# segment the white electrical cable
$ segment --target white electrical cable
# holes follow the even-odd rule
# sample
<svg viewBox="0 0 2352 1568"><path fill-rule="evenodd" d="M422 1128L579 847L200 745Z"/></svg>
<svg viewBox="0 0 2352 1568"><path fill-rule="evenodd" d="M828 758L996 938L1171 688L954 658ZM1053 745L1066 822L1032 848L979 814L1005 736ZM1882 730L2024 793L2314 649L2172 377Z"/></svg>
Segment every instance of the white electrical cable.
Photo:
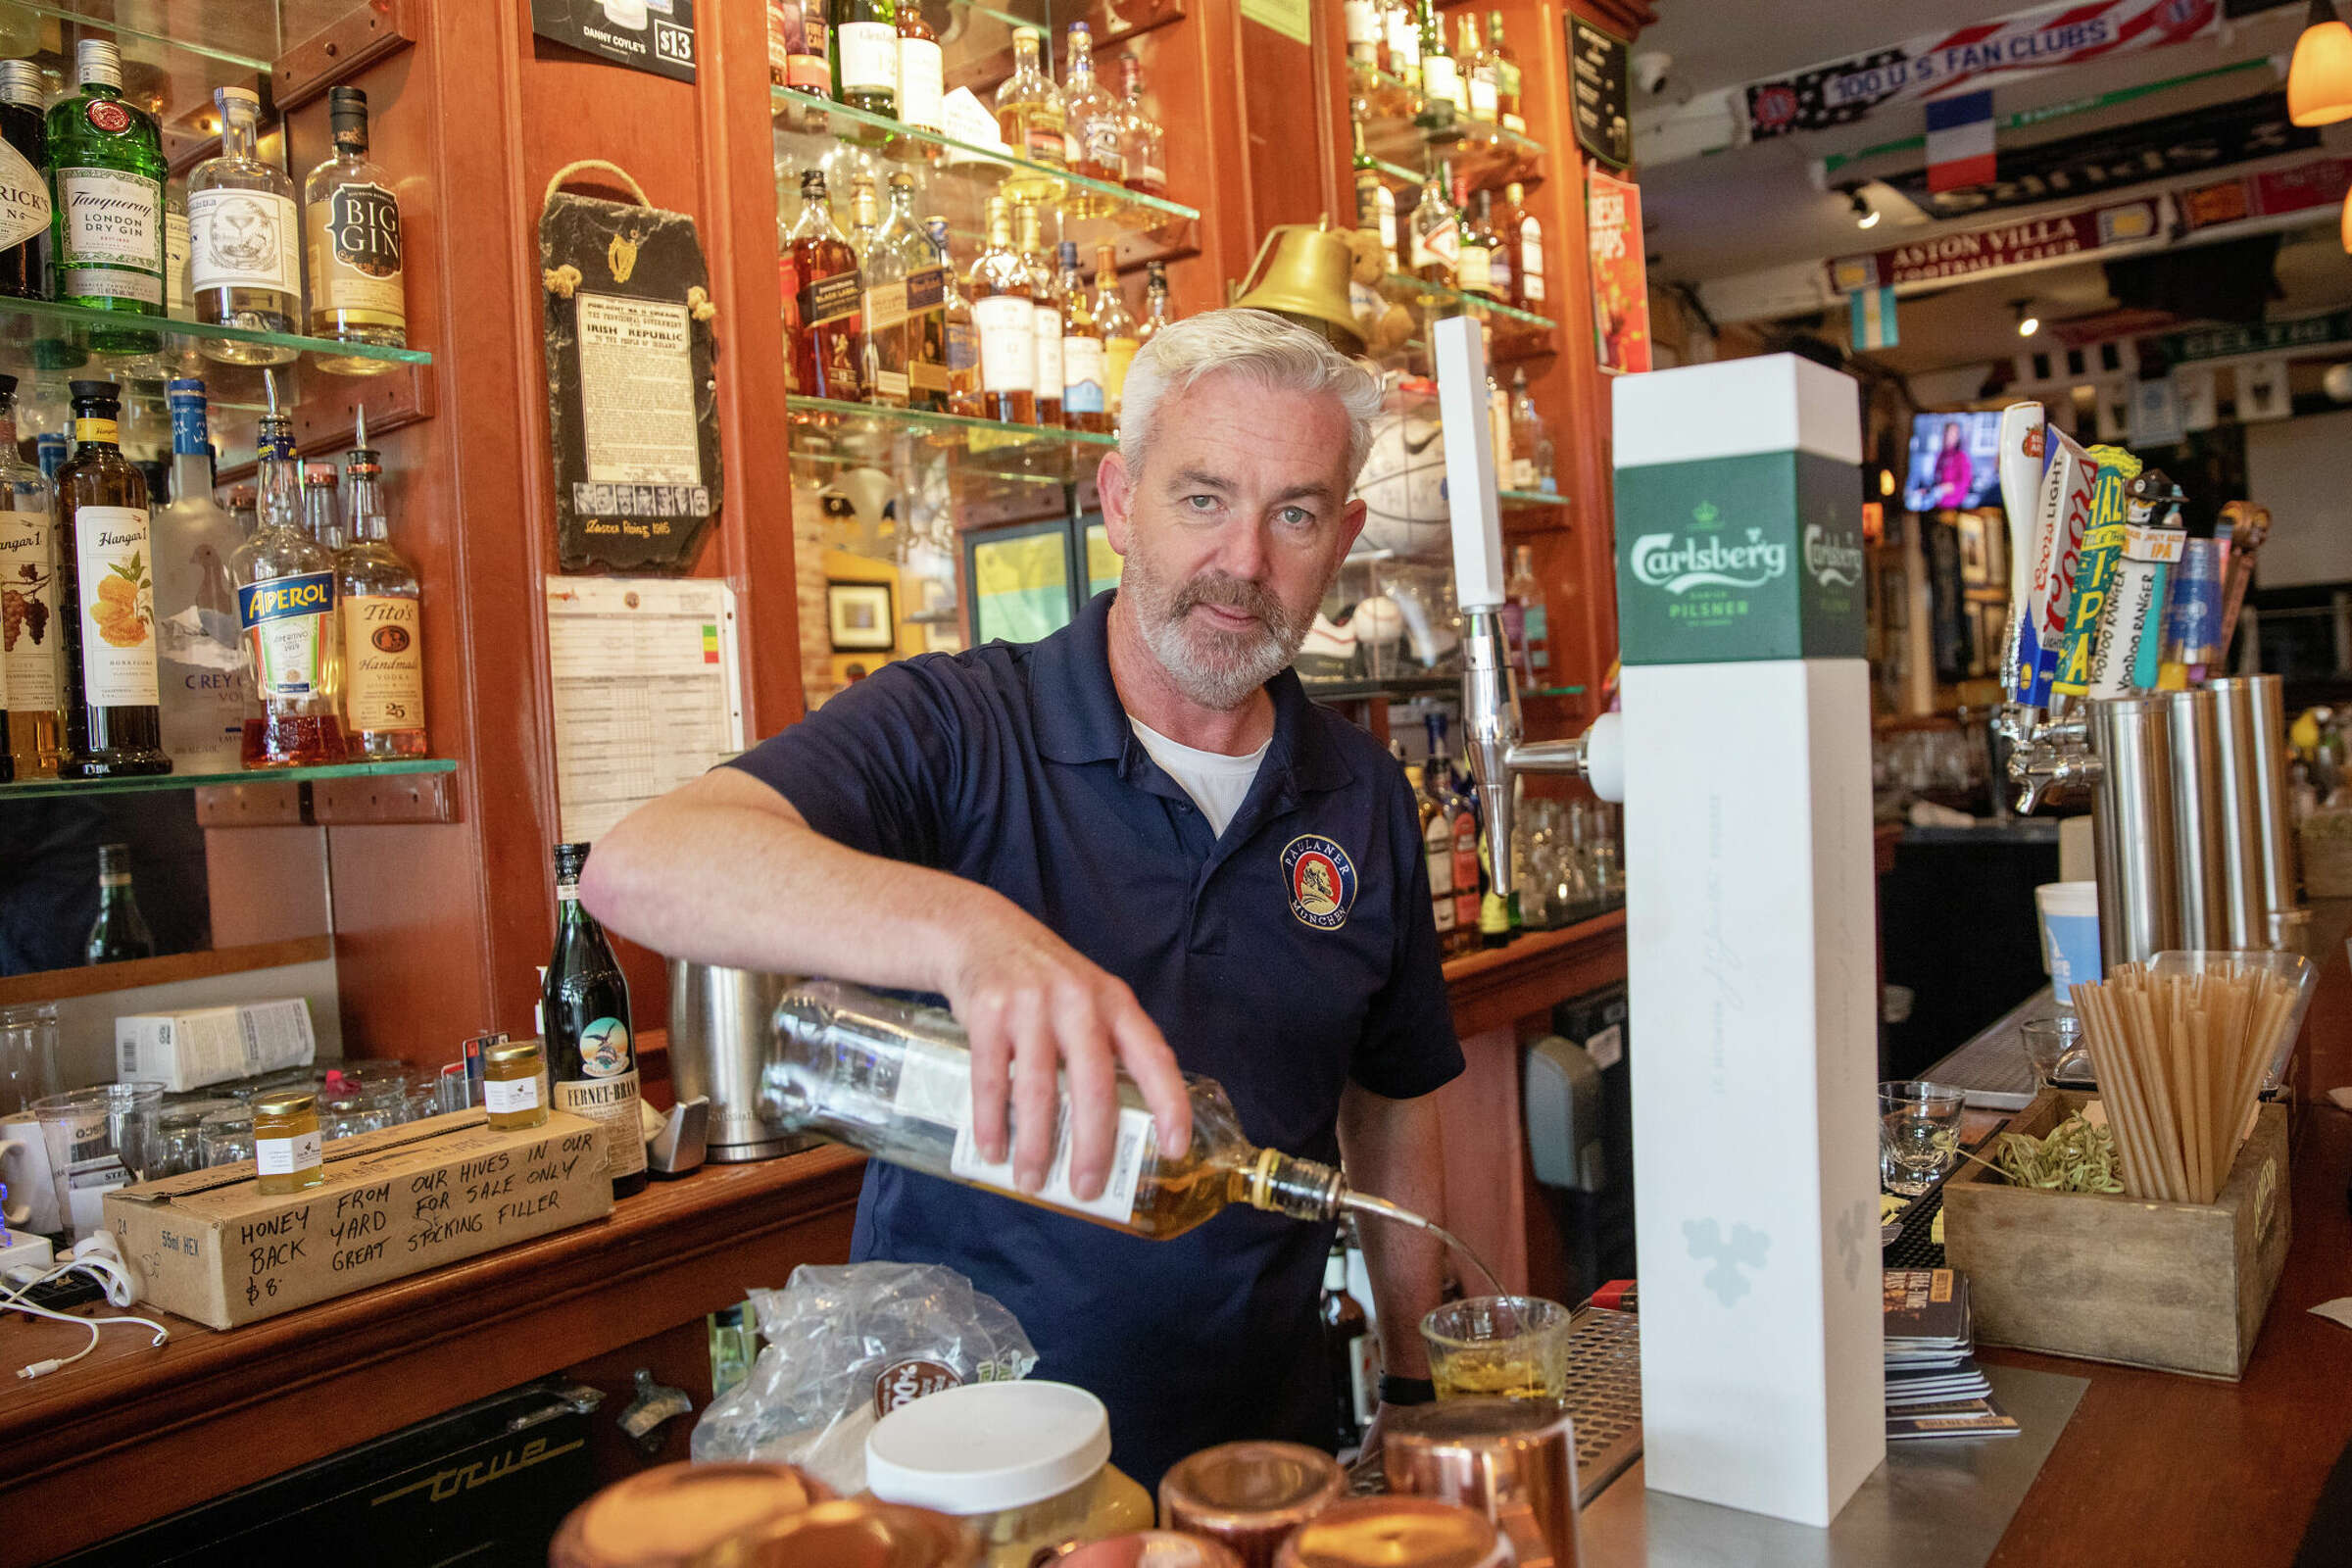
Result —
<svg viewBox="0 0 2352 1568"><path fill-rule="evenodd" d="M18 1370L18 1377L29 1379L53 1373L79 1360L95 1349L100 1338L99 1325L115 1323L135 1323L156 1331L151 1348L160 1348L170 1339L169 1330L153 1320L135 1316L81 1317L42 1307L23 1298L23 1292L83 1267L104 1289L105 1281L95 1268L85 1268L85 1259L73 1257L21 1287L0 1282L0 1310L20 1311L46 1319L88 1328L90 1341L74 1355L28 1363Z"/></svg>

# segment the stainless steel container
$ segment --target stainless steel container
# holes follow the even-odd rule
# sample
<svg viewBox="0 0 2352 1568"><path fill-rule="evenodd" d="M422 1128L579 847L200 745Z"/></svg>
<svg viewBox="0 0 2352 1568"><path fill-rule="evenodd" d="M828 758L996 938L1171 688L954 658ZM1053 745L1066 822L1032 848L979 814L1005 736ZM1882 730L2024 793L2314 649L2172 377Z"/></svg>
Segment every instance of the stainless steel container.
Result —
<svg viewBox="0 0 2352 1568"><path fill-rule="evenodd" d="M2302 907L2301 887L2296 856L2294 824L2287 790L2286 754L2286 723L2283 713L2283 677L2275 674L2244 677L2253 690L2255 730L2254 735L2259 810L2258 820L2266 909L2274 913Z"/></svg>
<svg viewBox="0 0 2352 1568"><path fill-rule="evenodd" d="M2102 763L2093 811L2102 967L2110 973L2124 962L2147 960L2154 953L2181 947L2169 699L2165 695L2093 700L2087 704L2091 745Z"/></svg>
<svg viewBox="0 0 2352 1568"><path fill-rule="evenodd" d="M670 990L669 1055L674 1092L681 1102L701 1095L710 1100L707 1158L712 1162L742 1162L777 1156L811 1145L816 1140L805 1135L782 1135L760 1118L758 1110L760 1074L773 1037L773 1014L778 999L791 983L790 978L674 960L668 966Z"/></svg>
<svg viewBox="0 0 2352 1568"><path fill-rule="evenodd" d="M2172 779L2180 944L2191 951L2227 949L2230 929L2219 733L2219 699L2208 690L2181 690L2163 694L2169 703L2173 771Z"/></svg>
<svg viewBox="0 0 2352 1568"><path fill-rule="evenodd" d="M2268 907L2265 898L2258 756L2256 747L2257 708L2250 682L2241 678L2219 678L2208 685L2216 700L2221 795L2218 823L2223 838L2227 941L2218 945L2229 951L2259 951L2269 946Z"/></svg>

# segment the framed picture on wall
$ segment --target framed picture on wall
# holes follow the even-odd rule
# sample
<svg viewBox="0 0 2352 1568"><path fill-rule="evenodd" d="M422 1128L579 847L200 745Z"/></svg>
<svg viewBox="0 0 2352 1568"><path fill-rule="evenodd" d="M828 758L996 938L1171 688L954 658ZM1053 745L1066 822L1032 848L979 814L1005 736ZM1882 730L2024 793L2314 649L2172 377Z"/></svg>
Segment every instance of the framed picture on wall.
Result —
<svg viewBox="0 0 2352 1568"><path fill-rule="evenodd" d="M831 649L836 652L890 652L896 647L895 617L891 585L885 582L849 582L834 580L827 583L828 623Z"/></svg>
<svg viewBox="0 0 2352 1568"><path fill-rule="evenodd" d="M1992 583L1985 518L1982 513L1968 512L1955 516L1954 523L1958 533L1961 577L1964 587L1981 588Z"/></svg>

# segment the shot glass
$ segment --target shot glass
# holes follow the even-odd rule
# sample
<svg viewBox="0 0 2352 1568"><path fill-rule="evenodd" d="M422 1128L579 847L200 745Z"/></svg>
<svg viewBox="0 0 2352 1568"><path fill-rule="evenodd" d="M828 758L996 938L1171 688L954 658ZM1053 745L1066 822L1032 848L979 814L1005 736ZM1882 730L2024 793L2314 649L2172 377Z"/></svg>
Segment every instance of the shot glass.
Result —
<svg viewBox="0 0 2352 1568"><path fill-rule="evenodd" d="M2022 1026L2024 1048L2033 1067L2037 1087L2048 1088L2054 1080L2086 1081L2092 1078L2091 1061L2082 1038L2081 1021L2078 1016L2066 1015L2029 1021Z"/></svg>
<svg viewBox="0 0 2352 1568"><path fill-rule="evenodd" d="M1882 1177L1887 1191L1911 1198L1928 1192L1957 1159L1960 1122L1966 1095L1962 1089L1919 1081L1894 1081L1880 1084Z"/></svg>
<svg viewBox="0 0 2352 1568"><path fill-rule="evenodd" d="M1566 1399L1572 1317L1570 1309L1550 1299L1517 1296L1469 1298L1438 1306L1420 1323L1439 1398L1479 1396L1558 1401Z"/></svg>

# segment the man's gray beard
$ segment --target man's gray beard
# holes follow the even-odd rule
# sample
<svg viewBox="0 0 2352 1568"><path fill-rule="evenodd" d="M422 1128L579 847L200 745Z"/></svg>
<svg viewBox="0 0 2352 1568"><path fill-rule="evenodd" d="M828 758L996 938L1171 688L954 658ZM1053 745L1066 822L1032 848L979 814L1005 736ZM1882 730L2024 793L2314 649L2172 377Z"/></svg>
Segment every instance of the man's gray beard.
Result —
<svg viewBox="0 0 2352 1568"><path fill-rule="evenodd" d="M1206 572L1174 589L1157 578L1138 551L1124 560L1121 587L1147 644L1178 689L1189 700L1213 710L1230 711L1293 662L1312 623L1313 612L1295 618L1269 589L1222 572ZM1236 632L1190 621L1190 610L1200 604L1223 606L1257 617L1259 628Z"/></svg>

